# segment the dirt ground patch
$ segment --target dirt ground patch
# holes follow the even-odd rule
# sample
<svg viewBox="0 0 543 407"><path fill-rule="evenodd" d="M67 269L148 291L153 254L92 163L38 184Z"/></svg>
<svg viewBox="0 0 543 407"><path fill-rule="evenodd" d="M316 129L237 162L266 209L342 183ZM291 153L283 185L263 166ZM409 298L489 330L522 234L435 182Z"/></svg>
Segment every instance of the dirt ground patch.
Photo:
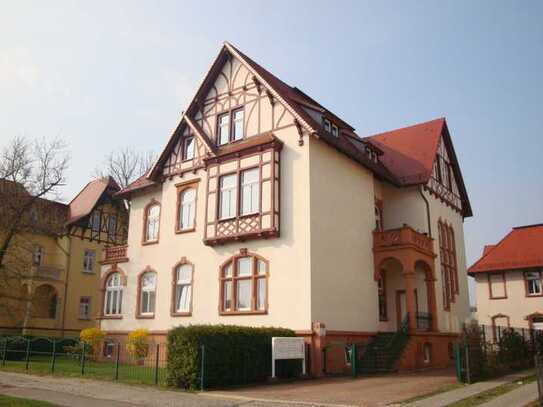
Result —
<svg viewBox="0 0 543 407"><path fill-rule="evenodd" d="M452 369L444 370L429 370L421 372L392 374L388 375L352 378L326 378L294 382L255 386L242 389L215 391L210 393L232 396L240 396L258 399L265 399L319 403L351 405L368 407L385 406L421 395L434 392L447 385L456 382L456 377Z"/></svg>

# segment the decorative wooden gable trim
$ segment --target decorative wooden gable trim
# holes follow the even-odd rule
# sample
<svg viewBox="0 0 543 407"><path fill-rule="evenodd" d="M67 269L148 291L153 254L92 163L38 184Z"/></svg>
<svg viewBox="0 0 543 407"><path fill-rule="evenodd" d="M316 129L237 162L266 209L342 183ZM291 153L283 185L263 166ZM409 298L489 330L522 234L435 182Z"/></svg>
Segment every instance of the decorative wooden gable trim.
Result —
<svg viewBox="0 0 543 407"><path fill-rule="evenodd" d="M432 172L429 180L425 187L425 189L446 204L466 217L472 216L472 211L468 196L458 162L446 123L444 123L433 164Z"/></svg>

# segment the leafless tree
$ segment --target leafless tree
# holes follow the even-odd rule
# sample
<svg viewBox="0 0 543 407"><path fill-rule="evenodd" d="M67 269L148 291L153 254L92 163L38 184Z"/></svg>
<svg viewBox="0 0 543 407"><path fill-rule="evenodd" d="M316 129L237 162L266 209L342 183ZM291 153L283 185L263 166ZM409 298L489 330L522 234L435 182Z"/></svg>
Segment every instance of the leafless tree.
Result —
<svg viewBox="0 0 543 407"><path fill-rule="evenodd" d="M48 140L31 140L24 137L15 137L0 151L0 313L15 314L30 301L23 285L28 278L32 265L33 246L29 237L34 234L61 234L65 219L61 209L49 200L59 199L61 187L65 185L65 178L69 160L66 143L60 139Z"/></svg>
<svg viewBox="0 0 543 407"><path fill-rule="evenodd" d="M124 188L138 178L146 173L151 167L155 159L155 155L152 151L140 152L131 147L126 147L112 152L107 156L102 167L98 168L94 171L94 175L99 178L110 176L118 183L121 188Z"/></svg>

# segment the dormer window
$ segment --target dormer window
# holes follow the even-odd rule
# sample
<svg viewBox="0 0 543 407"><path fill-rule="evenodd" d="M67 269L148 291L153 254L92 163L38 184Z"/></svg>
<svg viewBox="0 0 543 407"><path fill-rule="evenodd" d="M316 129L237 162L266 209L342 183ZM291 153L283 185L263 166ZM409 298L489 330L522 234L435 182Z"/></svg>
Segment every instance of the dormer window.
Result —
<svg viewBox="0 0 543 407"><path fill-rule="evenodd" d="M339 133L338 128L336 125L332 124L332 130L331 132L334 137L338 137Z"/></svg>
<svg viewBox="0 0 543 407"><path fill-rule="evenodd" d="M324 130L329 133L331 132L331 123L328 119L324 119Z"/></svg>
<svg viewBox="0 0 543 407"><path fill-rule="evenodd" d="M244 139L244 108L239 108L227 113L220 114L217 118L217 136L218 144L223 145Z"/></svg>
<svg viewBox="0 0 543 407"><path fill-rule="evenodd" d="M192 160L194 157L194 146L195 142L194 141L194 137L190 136L190 137L185 138L183 144L183 160Z"/></svg>

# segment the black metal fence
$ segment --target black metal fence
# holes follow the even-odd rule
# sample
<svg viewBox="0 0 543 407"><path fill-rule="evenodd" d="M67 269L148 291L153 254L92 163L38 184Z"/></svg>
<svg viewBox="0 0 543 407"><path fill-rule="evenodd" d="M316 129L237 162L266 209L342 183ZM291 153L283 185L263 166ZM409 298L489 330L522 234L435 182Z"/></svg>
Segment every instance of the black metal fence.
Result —
<svg viewBox="0 0 543 407"><path fill-rule="evenodd" d="M543 331L524 328L519 328L483 325L472 323L464 326L461 337L455 349L456 370L459 381L466 383L472 383L487 378L499 376L509 372L534 367L534 356L543 352Z"/></svg>
<svg viewBox="0 0 543 407"><path fill-rule="evenodd" d="M543 356L538 354L534 357L535 362L536 372L537 385L538 389L538 405L542 407L543 407Z"/></svg>
<svg viewBox="0 0 543 407"><path fill-rule="evenodd" d="M100 379L115 380L132 383L166 385L166 344L149 344L145 355L137 356L128 351L126 345L110 340L104 342L94 349L76 338L29 337L17 336L0 337L0 368L4 370L44 374L48 373L53 374L57 373L66 376L82 376Z"/></svg>

